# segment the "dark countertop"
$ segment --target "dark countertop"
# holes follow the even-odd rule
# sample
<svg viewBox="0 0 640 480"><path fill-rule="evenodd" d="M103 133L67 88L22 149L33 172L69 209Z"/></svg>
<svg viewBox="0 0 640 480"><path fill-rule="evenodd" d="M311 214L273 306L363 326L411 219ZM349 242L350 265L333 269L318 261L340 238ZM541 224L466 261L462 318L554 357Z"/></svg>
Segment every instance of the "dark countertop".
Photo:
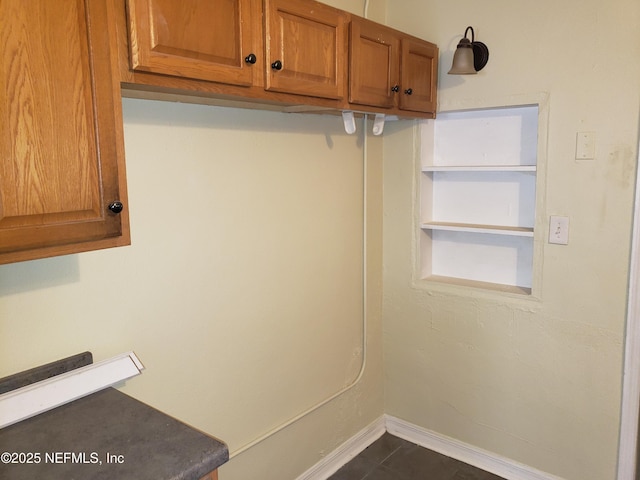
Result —
<svg viewBox="0 0 640 480"><path fill-rule="evenodd" d="M0 430L0 480L31 480L36 479L59 480L197 480L229 460L228 448L225 444L113 388L108 388ZM37 463L6 463L6 455L8 451L16 462L32 461Z"/></svg>

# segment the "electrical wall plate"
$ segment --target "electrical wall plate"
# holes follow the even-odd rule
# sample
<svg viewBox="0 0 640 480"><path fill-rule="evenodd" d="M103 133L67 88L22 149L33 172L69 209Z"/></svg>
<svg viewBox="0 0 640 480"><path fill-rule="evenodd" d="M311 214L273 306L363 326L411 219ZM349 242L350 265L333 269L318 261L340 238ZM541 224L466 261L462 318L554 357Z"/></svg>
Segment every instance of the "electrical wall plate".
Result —
<svg viewBox="0 0 640 480"><path fill-rule="evenodd" d="M576 160L591 160L595 159L596 140L596 136L595 132L578 132L576 136L576 151L575 156Z"/></svg>
<svg viewBox="0 0 640 480"><path fill-rule="evenodd" d="M566 245L568 244L569 228L569 217L563 216L550 216L549 231L549 243L553 244Z"/></svg>

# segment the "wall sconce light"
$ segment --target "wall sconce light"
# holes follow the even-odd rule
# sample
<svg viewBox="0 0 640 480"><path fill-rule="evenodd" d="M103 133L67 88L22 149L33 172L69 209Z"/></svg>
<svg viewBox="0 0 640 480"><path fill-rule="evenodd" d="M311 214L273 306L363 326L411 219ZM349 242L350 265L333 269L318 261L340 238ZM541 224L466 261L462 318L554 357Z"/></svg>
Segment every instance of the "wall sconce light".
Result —
<svg viewBox="0 0 640 480"><path fill-rule="evenodd" d="M466 75L467 74L475 74L483 68L487 64L489 56L489 51L487 46L481 42L475 41L473 28L470 25L465 31L464 38L460 40L455 51L451 68L448 74ZM471 41L467 37L467 33L471 30Z"/></svg>

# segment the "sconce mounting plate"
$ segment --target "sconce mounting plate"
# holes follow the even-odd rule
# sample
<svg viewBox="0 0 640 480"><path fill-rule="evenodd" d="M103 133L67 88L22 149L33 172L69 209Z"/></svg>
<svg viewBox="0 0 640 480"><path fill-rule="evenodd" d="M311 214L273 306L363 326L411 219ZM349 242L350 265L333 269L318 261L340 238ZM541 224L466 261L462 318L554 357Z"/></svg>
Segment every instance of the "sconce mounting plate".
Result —
<svg viewBox="0 0 640 480"><path fill-rule="evenodd" d="M482 42L477 41L473 41L472 44L474 56L474 67L476 71L480 71L487 64L489 57L489 51L487 46Z"/></svg>

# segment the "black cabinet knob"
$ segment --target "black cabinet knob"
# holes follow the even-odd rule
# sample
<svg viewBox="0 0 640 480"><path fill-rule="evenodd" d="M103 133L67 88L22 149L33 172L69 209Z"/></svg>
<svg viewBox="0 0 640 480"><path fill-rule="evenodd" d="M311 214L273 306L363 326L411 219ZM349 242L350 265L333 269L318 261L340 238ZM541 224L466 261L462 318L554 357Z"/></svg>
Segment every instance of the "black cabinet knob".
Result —
<svg viewBox="0 0 640 480"><path fill-rule="evenodd" d="M409 88L404 91L404 93L407 95L412 95L413 93L413 92L412 88Z"/></svg>
<svg viewBox="0 0 640 480"><path fill-rule="evenodd" d="M275 70L281 70L283 66L281 61L280 60L276 60L271 64L271 68Z"/></svg>
<svg viewBox="0 0 640 480"><path fill-rule="evenodd" d="M255 54L251 53L249 55L244 58L245 62L249 64L255 64L257 60L257 58Z"/></svg>
<svg viewBox="0 0 640 480"><path fill-rule="evenodd" d="M108 208L111 212L115 214L119 214L123 210L124 206L122 202L118 201L115 201L110 204L109 204Z"/></svg>
<svg viewBox="0 0 640 480"><path fill-rule="evenodd" d="M391 88L391 91L395 93L399 92L400 87L397 84L395 85Z"/></svg>

